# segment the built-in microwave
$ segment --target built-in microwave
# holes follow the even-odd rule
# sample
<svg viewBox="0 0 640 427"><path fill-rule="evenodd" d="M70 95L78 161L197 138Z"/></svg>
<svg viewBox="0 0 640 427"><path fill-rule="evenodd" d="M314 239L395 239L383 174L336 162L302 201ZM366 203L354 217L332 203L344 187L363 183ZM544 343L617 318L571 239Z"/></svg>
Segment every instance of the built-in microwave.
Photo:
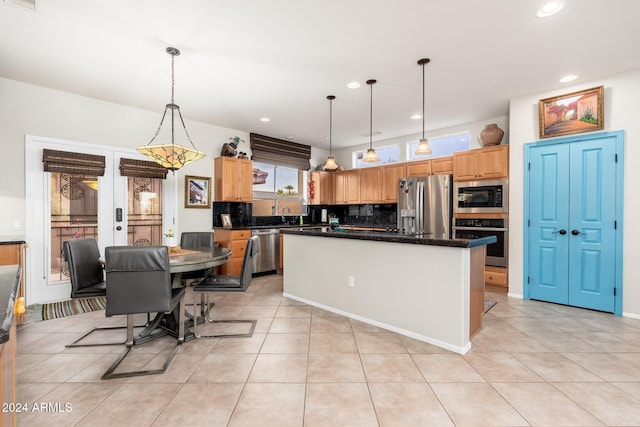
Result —
<svg viewBox="0 0 640 427"><path fill-rule="evenodd" d="M508 179L499 179L497 180L461 181L454 183L454 213L508 213Z"/></svg>

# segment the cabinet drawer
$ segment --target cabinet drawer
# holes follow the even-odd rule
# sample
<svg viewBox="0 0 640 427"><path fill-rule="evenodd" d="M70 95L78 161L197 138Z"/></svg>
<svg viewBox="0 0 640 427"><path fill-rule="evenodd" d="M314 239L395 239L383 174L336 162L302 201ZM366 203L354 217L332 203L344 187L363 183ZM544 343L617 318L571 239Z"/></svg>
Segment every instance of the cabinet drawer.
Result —
<svg viewBox="0 0 640 427"><path fill-rule="evenodd" d="M231 257L235 259L236 258L243 258L247 243L247 241L245 240L235 240L231 242L231 249L232 253Z"/></svg>
<svg viewBox="0 0 640 427"><path fill-rule="evenodd" d="M508 286L507 277L507 273L492 271L485 271L484 276L485 280L485 284L488 284L500 286L504 286L504 287Z"/></svg>
<svg viewBox="0 0 640 427"><path fill-rule="evenodd" d="M248 230L236 230L232 231L231 236L231 240L248 240L251 236L251 230L247 229Z"/></svg>

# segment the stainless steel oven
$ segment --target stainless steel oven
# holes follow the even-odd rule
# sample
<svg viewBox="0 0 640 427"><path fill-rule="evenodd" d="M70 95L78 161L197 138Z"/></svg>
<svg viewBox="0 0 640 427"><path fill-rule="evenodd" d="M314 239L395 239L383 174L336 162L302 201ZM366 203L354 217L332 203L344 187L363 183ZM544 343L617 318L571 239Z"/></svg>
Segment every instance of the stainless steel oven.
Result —
<svg viewBox="0 0 640 427"><path fill-rule="evenodd" d="M507 267L508 261L508 231L505 219L466 218L456 218L453 233L454 238L471 239L495 235L498 241L487 246L485 264L490 266Z"/></svg>
<svg viewBox="0 0 640 427"><path fill-rule="evenodd" d="M474 213L478 214L487 213L508 213L508 179L499 179L497 180L461 181L454 183L454 213Z"/></svg>

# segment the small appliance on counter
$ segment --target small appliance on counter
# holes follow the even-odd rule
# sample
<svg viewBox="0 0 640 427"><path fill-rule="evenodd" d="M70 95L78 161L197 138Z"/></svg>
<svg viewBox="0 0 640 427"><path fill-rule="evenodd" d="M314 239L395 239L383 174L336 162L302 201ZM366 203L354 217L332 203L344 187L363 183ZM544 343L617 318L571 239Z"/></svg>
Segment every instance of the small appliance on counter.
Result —
<svg viewBox="0 0 640 427"><path fill-rule="evenodd" d="M435 239L451 239L452 207L453 194L452 189L453 175L434 175L429 176L410 178L400 178L399 183L397 214L397 227L400 233Z"/></svg>

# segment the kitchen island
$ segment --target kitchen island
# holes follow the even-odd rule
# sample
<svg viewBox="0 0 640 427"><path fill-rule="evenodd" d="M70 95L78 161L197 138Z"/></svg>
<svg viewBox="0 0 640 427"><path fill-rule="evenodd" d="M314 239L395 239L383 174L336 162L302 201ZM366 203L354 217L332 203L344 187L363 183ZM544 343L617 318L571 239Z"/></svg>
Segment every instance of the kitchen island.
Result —
<svg viewBox="0 0 640 427"><path fill-rule="evenodd" d="M484 266L485 246L496 241L495 235L479 239L434 239L372 231L335 231L328 228L314 229L297 228L281 230L284 243L284 296L462 354L471 348L470 337L480 329L484 307Z"/></svg>

